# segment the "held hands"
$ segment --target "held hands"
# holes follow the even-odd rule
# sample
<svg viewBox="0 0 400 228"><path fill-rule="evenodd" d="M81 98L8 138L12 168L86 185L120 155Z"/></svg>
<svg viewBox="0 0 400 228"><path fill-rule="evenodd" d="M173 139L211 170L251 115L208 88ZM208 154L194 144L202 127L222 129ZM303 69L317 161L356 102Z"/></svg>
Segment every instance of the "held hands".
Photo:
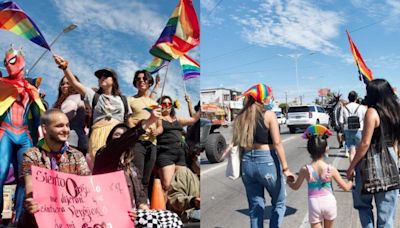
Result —
<svg viewBox="0 0 400 228"><path fill-rule="evenodd" d="M190 104L191 100L190 96L186 95L185 94L185 99L188 104L189 102Z"/></svg>
<svg viewBox="0 0 400 228"><path fill-rule="evenodd" d="M346 174L348 180L353 180L354 174L354 168L353 168L350 166L347 171Z"/></svg>
<svg viewBox="0 0 400 228"><path fill-rule="evenodd" d="M61 56L55 55L53 57L55 61L59 68L63 70L67 69L68 65L68 61L64 59Z"/></svg>
<svg viewBox="0 0 400 228"><path fill-rule="evenodd" d="M39 205L35 200L34 202L33 198L26 198L24 204L25 208L28 212L32 214L38 212L39 210Z"/></svg>

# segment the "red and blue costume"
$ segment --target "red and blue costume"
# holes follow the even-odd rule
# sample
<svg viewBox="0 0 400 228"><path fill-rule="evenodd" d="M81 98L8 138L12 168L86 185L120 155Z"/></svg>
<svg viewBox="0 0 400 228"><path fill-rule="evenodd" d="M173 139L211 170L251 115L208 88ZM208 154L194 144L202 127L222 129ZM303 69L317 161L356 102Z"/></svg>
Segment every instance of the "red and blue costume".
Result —
<svg viewBox="0 0 400 228"><path fill-rule="evenodd" d="M20 176L20 170L23 159L23 155L27 149L32 147L37 142L38 136L38 127L40 123L40 113L45 110L36 87L30 84L25 80L24 73L25 62L23 54L20 50L16 50L11 47L9 51L5 54L4 65L9 75L0 79L0 196L3 196L3 186L7 178L10 166L11 164L14 169L14 177L18 180L15 198L15 214L16 221L20 217L23 207L25 192L24 180ZM0 202L0 209L3 209L3 199Z"/></svg>

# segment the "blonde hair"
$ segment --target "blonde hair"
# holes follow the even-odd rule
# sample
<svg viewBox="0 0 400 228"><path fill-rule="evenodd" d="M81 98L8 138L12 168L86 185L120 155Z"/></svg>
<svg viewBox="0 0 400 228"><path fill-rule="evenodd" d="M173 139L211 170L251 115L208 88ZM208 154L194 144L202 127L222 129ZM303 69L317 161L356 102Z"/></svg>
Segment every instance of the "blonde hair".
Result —
<svg viewBox="0 0 400 228"><path fill-rule="evenodd" d="M254 139L254 135L256 127L257 120L257 116L263 116L263 112L265 111L263 104L255 101L252 96L247 97L245 105L238 115L235 119L233 129L233 144L237 146L244 147L252 147Z"/></svg>

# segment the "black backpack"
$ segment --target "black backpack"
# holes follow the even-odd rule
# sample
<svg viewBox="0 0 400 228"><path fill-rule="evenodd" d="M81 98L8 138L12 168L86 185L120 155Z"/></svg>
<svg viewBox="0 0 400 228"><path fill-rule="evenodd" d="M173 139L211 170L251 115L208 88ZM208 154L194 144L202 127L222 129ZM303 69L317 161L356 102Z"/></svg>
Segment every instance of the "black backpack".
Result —
<svg viewBox="0 0 400 228"><path fill-rule="evenodd" d="M93 110L96 105L98 102L100 95L101 94L96 93L95 94L92 101L92 106L91 115L88 128L89 128L89 137L91 133L91 129L93 124ZM128 116L129 118L128 111L128 106L127 97L122 95L120 95L120 97L123 103L124 107L124 122L127 122Z"/></svg>
<svg viewBox="0 0 400 228"><path fill-rule="evenodd" d="M348 109L346 105L345 107L349 113L349 117L347 119L348 129L359 129L361 127L359 117L357 116L357 112L361 104L360 104L352 114L349 109Z"/></svg>

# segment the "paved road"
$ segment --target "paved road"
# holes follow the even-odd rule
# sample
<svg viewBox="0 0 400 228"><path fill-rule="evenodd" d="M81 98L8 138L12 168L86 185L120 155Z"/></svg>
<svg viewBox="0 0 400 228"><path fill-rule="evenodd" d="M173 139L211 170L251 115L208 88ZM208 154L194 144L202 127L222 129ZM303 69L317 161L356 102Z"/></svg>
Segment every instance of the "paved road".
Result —
<svg viewBox="0 0 400 228"><path fill-rule="evenodd" d="M233 181L225 177L225 173L226 161L218 164L209 164L205 157L202 157L201 174L202 222L201 227L213 228L214 227L238 228L249 227L248 207L245 190L241 179ZM307 208L307 186L304 181L302 186L298 191L294 191L287 187L287 209L283 223L283 227L309 227ZM290 169L294 172L298 172L301 166L310 162L310 159L306 150L305 140L301 140L301 133L293 134L289 134L287 128L283 127L281 130L281 135ZM337 201L338 211L338 215L334 227L348 228L353 227L361 227L358 218L358 212L352 208L352 197L350 192L343 192L334 182L334 193ZM336 148L337 144L336 137L330 137L329 141L330 149L328 162L336 166L343 176L349 164L348 160L343 156L344 152ZM266 200L266 212L264 216L264 224L268 228L270 211L270 199L267 192L265 192ZM231 128L221 130L228 142L232 141ZM395 227L400 227L400 210L397 210L397 223Z"/></svg>

